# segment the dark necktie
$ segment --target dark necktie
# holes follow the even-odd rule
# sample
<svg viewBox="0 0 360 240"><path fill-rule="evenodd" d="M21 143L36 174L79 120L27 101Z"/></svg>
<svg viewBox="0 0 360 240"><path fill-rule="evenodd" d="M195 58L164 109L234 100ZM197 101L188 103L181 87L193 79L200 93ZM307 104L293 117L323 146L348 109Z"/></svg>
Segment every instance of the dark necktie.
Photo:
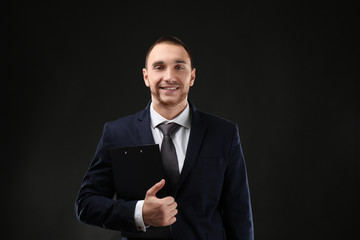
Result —
<svg viewBox="0 0 360 240"><path fill-rule="evenodd" d="M180 125L179 125L175 123L171 123L167 124L163 123L157 126L162 131L163 135L163 139L161 147L161 155L164 168L165 171L168 178L169 184L170 185L172 194L175 190L176 186L179 176L179 170L178 163L175 146L174 145L171 139L170 135L174 133L179 129Z"/></svg>

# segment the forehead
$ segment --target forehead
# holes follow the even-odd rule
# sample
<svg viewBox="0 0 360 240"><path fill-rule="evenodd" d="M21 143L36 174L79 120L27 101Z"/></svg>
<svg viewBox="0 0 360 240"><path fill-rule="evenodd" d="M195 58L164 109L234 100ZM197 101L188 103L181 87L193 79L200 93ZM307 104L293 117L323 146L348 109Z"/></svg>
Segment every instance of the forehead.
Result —
<svg viewBox="0 0 360 240"><path fill-rule="evenodd" d="M154 47L149 54L148 59L148 60L150 64L155 61L171 61L182 60L188 63L190 62L190 58L187 52L181 45L177 45L169 43L161 43L154 46Z"/></svg>

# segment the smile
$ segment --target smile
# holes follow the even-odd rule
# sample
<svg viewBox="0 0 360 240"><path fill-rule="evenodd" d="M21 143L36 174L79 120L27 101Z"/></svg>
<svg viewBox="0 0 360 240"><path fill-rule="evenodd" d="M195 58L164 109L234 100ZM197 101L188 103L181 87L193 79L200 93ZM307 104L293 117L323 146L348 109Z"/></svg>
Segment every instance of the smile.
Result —
<svg viewBox="0 0 360 240"><path fill-rule="evenodd" d="M177 87L159 87L162 89L170 91L176 90L179 88Z"/></svg>

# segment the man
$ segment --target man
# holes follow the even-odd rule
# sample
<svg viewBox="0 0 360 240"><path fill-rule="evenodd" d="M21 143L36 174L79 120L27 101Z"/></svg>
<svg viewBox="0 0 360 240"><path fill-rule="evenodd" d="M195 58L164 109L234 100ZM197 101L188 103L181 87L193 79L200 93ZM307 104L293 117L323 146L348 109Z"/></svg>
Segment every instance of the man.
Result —
<svg viewBox="0 0 360 240"><path fill-rule="evenodd" d="M76 213L80 221L93 225L120 231L129 238L138 239L152 237L146 234L153 229L167 229L168 233L161 231L155 237L159 239L237 239L246 240L253 239L253 226L249 192L245 164L239 138L237 124L197 110L192 103L188 102L188 93L195 80L195 70L189 49L177 37L162 37L151 46L147 54L143 76L146 86L150 88L151 101L144 111L105 124L104 131L93 160L83 181L76 203ZM164 146L165 140L175 146L176 156L172 160L174 177L170 174L147 191L145 198L127 202L123 199L113 200L115 189L113 181L112 164L109 155L109 148L113 147L160 144L162 154L170 148ZM165 186L172 190L171 195L164 198L157 198L156 193ZM162 126L170 126L170 124L176 125L176 130L170 134L163 133ZM168 164L166 157L163 157L164 165Z"/></svg>

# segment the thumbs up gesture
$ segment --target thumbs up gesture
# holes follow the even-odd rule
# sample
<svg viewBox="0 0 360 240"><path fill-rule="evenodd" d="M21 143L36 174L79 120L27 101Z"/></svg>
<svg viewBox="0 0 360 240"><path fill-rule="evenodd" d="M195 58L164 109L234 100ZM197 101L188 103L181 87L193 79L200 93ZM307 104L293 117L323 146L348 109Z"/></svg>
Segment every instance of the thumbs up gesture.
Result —
<svg viewBox="0 0 360 240"><path fill-rule="evenodd" d="M145 225L158 226L167 226L173 224L176 220L175 216L178 212L177 208L177 204L173 197L157 198L156 194L159 190L163 188L165 184L165 180L163 179L150 188L147 192L145 198L142 211L143 216L143 220Z"/></svg>

